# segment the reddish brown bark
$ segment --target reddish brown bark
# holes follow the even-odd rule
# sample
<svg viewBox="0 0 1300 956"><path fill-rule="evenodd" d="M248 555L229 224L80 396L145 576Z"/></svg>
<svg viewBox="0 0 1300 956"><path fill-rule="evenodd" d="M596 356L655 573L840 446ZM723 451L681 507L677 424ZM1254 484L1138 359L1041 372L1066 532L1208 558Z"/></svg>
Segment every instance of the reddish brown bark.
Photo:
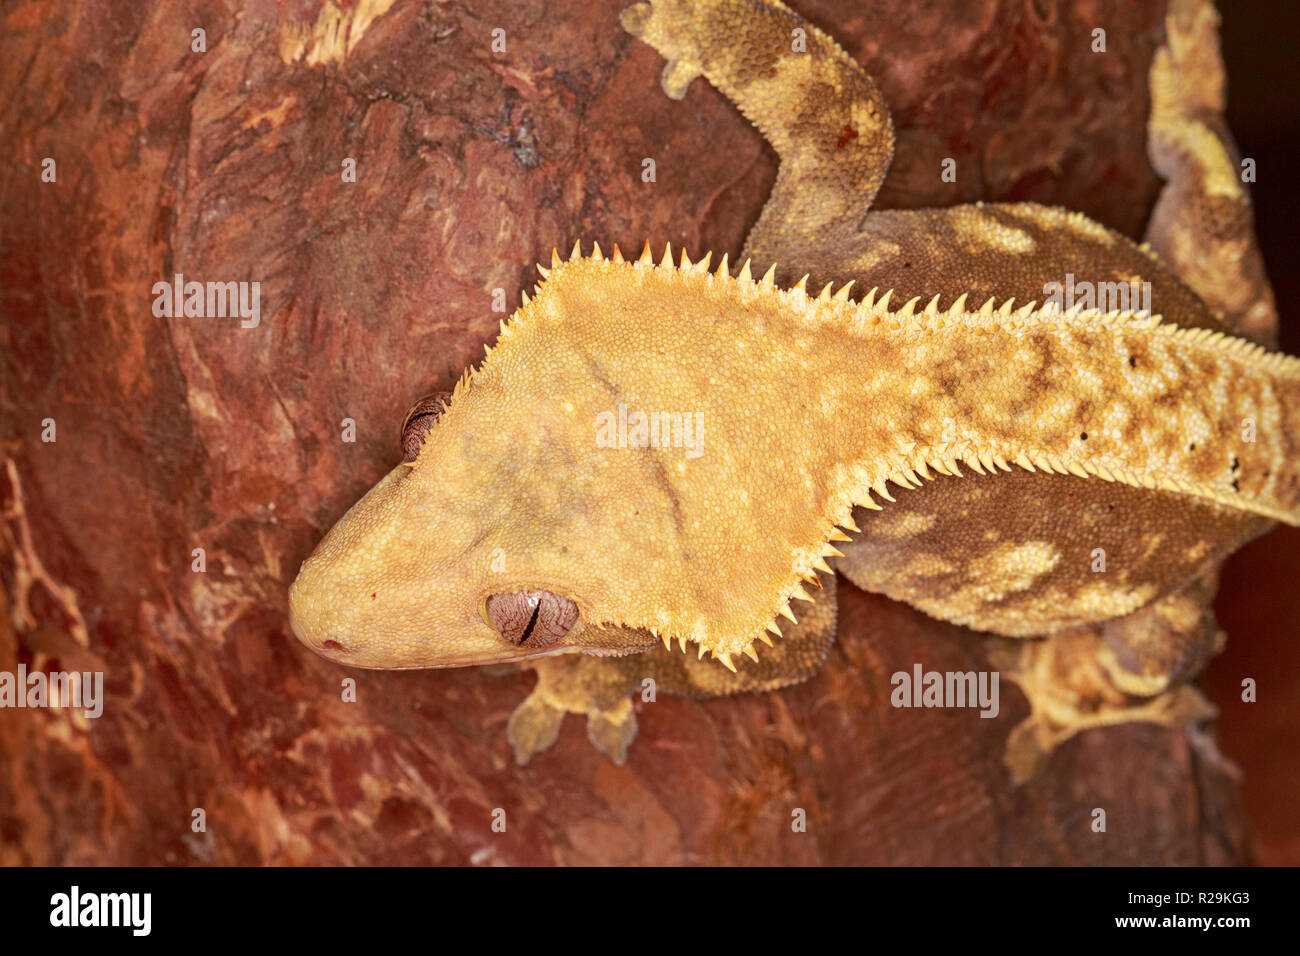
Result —
<svg viewBox="0 0 1300 956"><path fill-rule="evenodd" d="M286 626L286 588L321 533L401 456L395 432L410 401L453 382L497 332L493 288L515 305L536 261L580 238L637 250L644 239L735 255L773 180L776 159L739 115L700 81L679 104L659 92L657 54L626 37L605 0L411 4L357 3L115 4L29 1L8 7L0 47L0 121L12 152L1 187L0 291L5 315L1 497L5 507L0 666L103 669L109 698L102 718L84 723L64 711L0 710L0 863L937 862L1229 863L1246 856L1242 819L1231 784L1172 731L1132 725L1087 734L1064 746L1042 778L1016 789L1001 764L1005 737L1026 708L1008 687L1001 717L891 709L887 675L919 661L944 670L987 666L981 640L844 584L839 643L819 678L782 694L698 703L668 698L639 708L640 734L623 769L596 754L571 716L556 746L522 769L513 764L503 726L533 677L484 671L351 673L311 656ZM1145 158L1146 66L1163 33L1159 6L1100 0L1072 13L1043 2L882 1L869 5L807 0L798 6L878 76L899 128L898 153L879 205L907 208L982 199L1030 199L1075 207L1136 236L1159 186ZM192 279L260 281L261 326L243 330L234 319L154 318L152 285L179 272ZM1106 25L1112 52L1089 53L1089 30ZM938 181L942 158L958 159L958 183ZM1090 832L1092 808L1108 809L1108 834ZM343 677L357 679L358 703L339 701ZM640 181L641 158L656 158L657 183ZM807 810L808 833L791 833L791 811ZM43 158L57 160L57 183L40 182ZM490 52L494 27L507 31L507 53ZM195 807L207 811L207 833L190 832ZM493 808L507 810L507 832L491 832ZM194 28L206 29L207 53L190 51ZM206 550L207 573L191 571L193 548ZM342 419L356 420L356 443L340 440ZM357 182L340 181L346 157L356 158ZM57 443L40 441L45 418L57 422Z"/></svg>

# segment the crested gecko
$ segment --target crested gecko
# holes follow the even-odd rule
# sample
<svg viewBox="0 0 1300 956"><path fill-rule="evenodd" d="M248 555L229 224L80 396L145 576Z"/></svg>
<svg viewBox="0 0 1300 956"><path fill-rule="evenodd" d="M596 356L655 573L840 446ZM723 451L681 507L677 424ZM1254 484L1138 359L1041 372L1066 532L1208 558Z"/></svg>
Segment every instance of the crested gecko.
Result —
<svg viewBox="0 0 1300 956"><path fill-rule="evenodd" d="M451 393L422 398L402 423L400 464L346 513L303 565L289 592L292 631L311 649L346 666L429 669L517 661L538 671L538 686L511 716L507 732L520 763L553 743L566 712L586 713L591 742L621 763L637 728L630 694L648 677L663 691L707 696L779 688L815 675L835 637L835 574L943 620L1005 637L1051 640L1006 642L995 659L1031 700L1031 716L1010 735L1007 760L1018 780L1031 775L1060 741L1088 727L1128 720L1187 722L1206 716L1209 706L1187 682L1223 640L1210 608L1222 559L1276 521L1300 525L1300 360L1266 350L1274 304L1251 244L1249 203L1217 116L1223 102L1214 10L1207 0L1172 0L1167 41L1151 66L1150 158L1167 183L1142 246L1077 213L1026 203L870 212L893 155L893 126L880 90L832 39L777 0L653 0L624 10L623 27L666 57L662 89L676 100L701 75L734 102L777 150L780 174L734 271L726 259L606 255L596 243L540 270L544 279ZM1070 275L1100 288L1149 287L1150 310L1110 309L1051 296ZM1098 548L1111 562L1097 574Z"/></svg>

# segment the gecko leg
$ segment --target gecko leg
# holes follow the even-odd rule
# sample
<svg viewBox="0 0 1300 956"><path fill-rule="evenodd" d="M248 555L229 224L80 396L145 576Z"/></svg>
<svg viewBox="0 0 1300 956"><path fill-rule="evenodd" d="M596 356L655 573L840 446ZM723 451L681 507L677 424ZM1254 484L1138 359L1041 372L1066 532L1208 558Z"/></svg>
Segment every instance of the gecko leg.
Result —
<svg viewBox="0 0 1300 956"><path fill-rule="evenodd" d="M776 150L781 162L774 190L746 244L745 254L765 267L792 243L805 246L813 238L829 247L855 231L884 179L893 151L894 134L888 110L880 91L854 60L831 39L783 4L766 0L650 0L624 9L622 22L627 31L657 49L668 61L661 84L669 96L680 100L692 78L702 75L749 118Z"/></svg>
<svg viewBox="0 0 1300 956"><path fill-rule="evenodd" d="M1216 716L1217 710L1189 680L1222 645L1225 637L1218 628L1210 605L1217 585L1218 569L1211 569L1180 591L1160 599L1132 614L1048 639L1013 645L1002 641L995 649L993 658L1029 699L1031 714L1009 735L1005 759L1015 781L1020 784L1039 771L1055 748L1084 729L1124 722L1146 722L1187 729L1208 762L1227 765L1209 737L1196 738L1200 724Z"/></svg>
<svg viewBox="0 0 1300 956"><path fill-rule="evenodd" d="M1250 198L1244 183L1237 149L1223 119L1226 80L1218 42L1219 18L1211 0L1171 0L1166 20L1167 41L1155 54L1149 76L1151 111L1148 123L1148 151L1152 167L1167 181L1152 212L1146 238L1152 249L1203 299L1230 331L1268 345L1273 343L1276 331L1276 306L1255 238Z"/></svg>
<svg viewBox="0 0 1300 956"><path fill-rule="evenodd" d="M1106 622L1100 627L1105 648L1099 651L1099 661L1114 685L1127 694L1145 696L1159 695L1194 677L1211 657L1222 649L1227 636L1218 628L1212 605L1218 582L1218 570L1216 566L1177 593L1166 596L1138 612Z"/></svg>
<svg viewBox="0 0 1300 956"><path fill-rule="evenodd" d="M558 736L564 716L568 713L587 714L589 737L594 745L618 765L624 762L627 748L636 735L636 720L630 696L639 684L640 659L652 654L668 652L660 649L619 658L602 658L576 654L540 659L525 666L537 671L538 681L532 693L515 710L508 721L507 734L519 764L524 765L537 753L553 745Z"/></svg>
<svg viewBox="0 0 1300 956"><path fill-rule="evenodd" d="M763 647L757 662L741 657L734 673L715 660L698 658L695 654L659 647L645 652L616 658L576 655L543 658L524 664L538 673L538 682L532 693L512 714L506 729L518 763L523 764L555 742L566 713L585 714L590 743L620 766L637 731L634 699L653 700L659 692L700 698L772 690L804 681L818 672L834 640L836 623L835 576L826 574L819 577L823 587L812 604L801 605L798 625L781 621L781 637L773 636L773 647Z"/></svg>
<svg viewBox="0 0 1300 956"><path fill-rule="evenodd" d="M1147 722L1193 730L1217 714L1215 707L1193 686L1187 683L1154 697L1135 697L1117 688L1105 663L1107 649L1097 628L1092 627L1042 640L1017 641L998 638L990 652L992 663L1021 689L1029 702L1030 714L1009 733L1004 758L1014 783L1024 783L1040 772L1055 749L1081 731L1128 722Z"/></svg>

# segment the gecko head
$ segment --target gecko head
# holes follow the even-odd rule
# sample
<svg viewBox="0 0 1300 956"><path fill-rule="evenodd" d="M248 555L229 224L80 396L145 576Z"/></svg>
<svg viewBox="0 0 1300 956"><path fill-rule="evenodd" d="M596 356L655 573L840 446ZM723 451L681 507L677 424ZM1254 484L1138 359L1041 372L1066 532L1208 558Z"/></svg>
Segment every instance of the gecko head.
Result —
<svg viewBox="0 0 1300 956"><path fill-rule="evenodd" d="M297 638L320 655L349 666L390 669L464 666L513 661L565 653L621 654L658 642L647 632L627 628L587 626L582 610L600 606L600 587L595 588L568 554L575 516L563 491L570 460L556 444L562 430L509 425L497 419L498 403L468 388L452 403L447 392L421 398L406 416L401 433L403 460L340 519L303 565L290 590L290 621Z"/></svg>

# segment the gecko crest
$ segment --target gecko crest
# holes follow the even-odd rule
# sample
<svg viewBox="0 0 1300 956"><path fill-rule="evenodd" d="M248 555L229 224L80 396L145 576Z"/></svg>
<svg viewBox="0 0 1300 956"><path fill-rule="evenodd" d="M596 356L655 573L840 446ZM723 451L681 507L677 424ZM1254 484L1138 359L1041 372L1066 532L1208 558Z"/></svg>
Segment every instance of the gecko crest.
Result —
<svg viewBox="0 0 1300 956"><path fill-rule="evenodd" d="M756 280L748 259L733 278L725 258L710 271L711 254L693 263L683 250L676 264L669 244L656 264L648 243L638 260L626 260L616 246L607 258L596 244L588 257L577 243L567 262L553 251L551 267L538 267L543 279L486 350L484 361L458 383L446 416L453 423L460 403L477 387L499 388L501 367L518 367L538 339L572 337L577 344L618 334L619 317L603 317L601 303L619 302L664 327L674 321L654 302L716 304L720 314L714 331L726 341L730 315L765 329L839 337L839 351L859 353L863 367L941 363L956 370L977 363L982 342L1025 342L1025 375L1080 368L1105 382L1092 389L1091 418L1099 423L1091 436L1074 425L1080 402L1072 396L1061 414L1046 409L1001 407L989 394L1024 392L1012 374L999 383L983 365L964 376L971 395L948 405L948 436L922 411L902 416L881 397L880 409L894 412L871 441L823 462L833 478L788 543L783 573L767 579L746 624L733 619L723 631L700 619L687 622L669 607L659 607L642 619L603 621L645 627L667 646L695 643L732 670L736 654L757 659L756 642L769 642L779 617L797 621L791 602L813 600L805 587L837 555L841 528L854 532L853 507L877 510L896 500L889 486L911 491L938 475L962 477L964 466L981 475L1020 469L1173 491L1289 522L1300 520L1283 419L1295 417L1295 397L1300 388L1300 361L1207 329L1182 329L1143 313L1054 308L989 299L977 309L967 308L968 294L956 295L945 310L938 295L920 309L918 296L894 308L891 291L851 300L852 282L810 296L804 278L788 289L775 284L775 264ZM1214 446L1227 441L1232 430L1199 399L1141 434L1105 427L1104 402L1117 390L1138 401L1144 389L1177 396L1195 372L1197 395L1216 391L1206 383L1214 376L1254 402L1234 405L1276 425L1271 441L1231 442L1231 454L1212 461ZM870 397L905 384L894 375L863 389ZM1183 434L1204 434L1199 455L1181 452ZM1038 430L1023 427L1025 412L1041 414L1051 427ZM823 362L822 381L845 380L844 362L834 369ZM971 409L987 402L995 414L969 415ZM813 376L818 362L803 362ZM636 325L643 335L650 321Z"/></svg>

